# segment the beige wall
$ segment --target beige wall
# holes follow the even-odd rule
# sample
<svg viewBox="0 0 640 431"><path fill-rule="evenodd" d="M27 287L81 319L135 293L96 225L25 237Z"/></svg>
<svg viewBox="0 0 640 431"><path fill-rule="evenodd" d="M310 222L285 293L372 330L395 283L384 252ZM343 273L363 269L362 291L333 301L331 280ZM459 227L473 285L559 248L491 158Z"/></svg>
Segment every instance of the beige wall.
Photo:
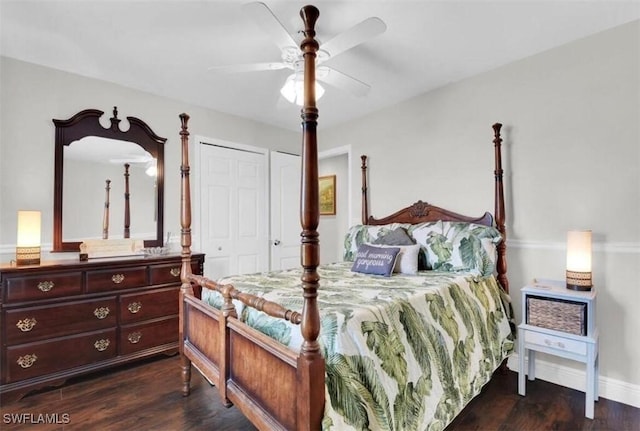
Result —
<svg viewBox="0 0 640 431"><path fill-rule="evenodd" d="M192 117L189 124L191 135L199 135L290 152L298 150L300 139L299 133L283 130L245 119L109 83L27 63L0 56L0 250L2 262L13 258L13 249L15 245L16 215L18 209L40 209L42 213L42 231L43 251L52 243L53 219L54 140L55 130L52 119L65 119L84 109L92 108L104 111L103 124L107 124L114 105L118 107L120 119L132 116L142 119L160 136L167 138L165 149L165 230L178 234L180 227L179 215L180 147L179 132L180 128L179 113L186 112Z"/></svg>
<svg viewBox="0 0 640 431"><path fill-rule="evenodd" d="M471 215L493 209L493 153L491 124L502 121L504 144L503 153L506 184L509 276L518 322L521 316L519 289L534 277L564 278L565 238L569 229L586 228L594 231L594 281L599 295L597 309L601 348L601 389L606 382L620 381L630 384L636 402L640 405L640 345L637 334L640 323L640 47L640 22L636 21L425 94L341 127L322 131L321 150L341 145L352 145L354 158L350 169L359 173L359 154L369 154L369 178L371 214L379 218L420 199ZM579 364L542 356L545 360L583 370ZM359 181L351 190L354 202L360 202ZM352 219L359 220L359 205L354 205Z"/></svg>

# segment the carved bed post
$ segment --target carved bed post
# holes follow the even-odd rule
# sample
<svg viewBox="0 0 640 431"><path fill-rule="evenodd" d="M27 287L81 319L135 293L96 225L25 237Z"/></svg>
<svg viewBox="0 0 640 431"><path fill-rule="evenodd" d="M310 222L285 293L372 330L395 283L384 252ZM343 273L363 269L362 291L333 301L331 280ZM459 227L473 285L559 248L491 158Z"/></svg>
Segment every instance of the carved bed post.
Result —
<svg viewBox="0 0 640 431"><path fill-rule="evenodd" d="M503 240L498 244L497 249L498 254L497 269L498 274L497 278L500 284L507 293L509 292L509 284L506 274L507 270L506 249L506 240L507 238L505 224L505 207L504 200L503 177L501 150L502 139L500 134L502 123L496 123L492 126L494 131L495 165L495 169L494 173L495 177L495 207L494 212L496 227L502 235Z"/></svg>
<svg viewBox="0 0 640 431"><path fill-rule="evenodd" d="M305 6L299 11L305 25L304 39L301 43L301 47L304 64L304 105L301 112L303 133L302 152L301 202L300 213L302 230L301 237L301 260L303 271L301 279L304 292L304 303L302 313L301 332L304 339L298 359L298 389L300 393L297 408L298 430L320 430L324 409L324 383L325 366L318 341L320 330L320 317L317 299L319 283L317 268L319 264L319 235L317 229L319 222L319 196L317 140L316 130L318 114L315 90L315 58L320 45L315 39L315 24L320 12L313 6Z"/></svg>
<svg viewBox="0 0 640 431"><path fill-rule="evenodd" d="M129 179L129 169L130 165L126 162L124 165L125 170L124 175L125 182L124 203L124 238L130 238L130 202Z"/></svg>
<svg viewBox="0 0 640 431"><path fill-rule="evenodd" d="M191 362L184 354L183 350L184 340L183 336L185 321L185 306L184 297L186 293L193 294L193 290L187 276L191 276L191 208L190 185L190 172L188 150L188 140L189 134L187 127L189 116L185 112L179 115L181 122L181 150L182 155L181 166L181 254L182 261L181 272L180 304L179 323L179 341L181 360L183 388L182 389L183 396L187 396L190 392Z"/></svg>
<svg viewBox="0 0 640 431"><path fill-rule="evenodd" d="M104 208L103 223L103 232L102 239L108 239L109 221L109 204L110 180L106 178L105 183L105 195L106 193L105 200Z"/></svg>
<svg viewBox="0 0 640 431"><path fill-rule="evenodd" d="M368 197L367 174L367 155L361 155L361 159L362 163L361 165L362 177L362 224L366 224L369 218L368 211Z"/></svg>

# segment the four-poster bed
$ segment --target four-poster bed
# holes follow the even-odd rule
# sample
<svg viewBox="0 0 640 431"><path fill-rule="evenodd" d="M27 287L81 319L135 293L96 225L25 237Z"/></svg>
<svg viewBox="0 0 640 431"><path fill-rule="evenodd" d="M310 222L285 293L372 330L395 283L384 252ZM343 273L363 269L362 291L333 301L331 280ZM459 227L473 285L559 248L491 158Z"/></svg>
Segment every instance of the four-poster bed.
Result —
<svg viewBox="0 0 640 431"><path fill-rule="evenodd" d="M103 230L102 239L108 239L109 233L110 197L110 186L111 180L107 179L105 181L105 199L103 217Z"/></svg>
<svg viewBox="0 0 640 431"><path fill-rule="evenodd" d="M426 251L435 233L467 231L460 247L467 245L476 232L481 232L474 247L494 248L495 258L482 272L497 272L497 277L478 272L446 272L430 271L381 277L350 271L351 262L319 267L319 223L318 164L316 129L318 114L315 98L315 59L318 48L314 29L319 13L314 6L305 6L300 12L305 28L301 49L304 62L304 88L301 199L301 270L229 278L218 283L191 273L191 210L187 115L180 115L182 125L181 206L182 284L180 298L180 341L182 360L183 394L188 396L192 363L217 387L224 404L237 406L260 430L309 430L378 427L376 420L390 429L413 429L414 421L443 429L485 383L512 348L511 331L502 299L508 291L506 272L504 208L500 146L500 124L494 125L495 163L495 221L489 212L480 218L467 217L420 201L383 219L369 217L366 177L366 157L362 157L363 226L354 227L346 239L354 245L354 269L359 261L364 240L380 240L392 231L401 230L423 240ZM398 257L407 250L391 245L388 251ZM346 395L360 396L355 402Z"/></svg>
<svg viewBox="0 0 640 431"><path fill-rule="evenodd" d="M124 163L124 225L123 238L128 239L130 238L130 190L129 181L130 175L129 171L130 165L129 163ZM107 179L105 181L105 199L103 217L102 239L108 239L109 235L110 205L110 186L111 180Z"/></svg>

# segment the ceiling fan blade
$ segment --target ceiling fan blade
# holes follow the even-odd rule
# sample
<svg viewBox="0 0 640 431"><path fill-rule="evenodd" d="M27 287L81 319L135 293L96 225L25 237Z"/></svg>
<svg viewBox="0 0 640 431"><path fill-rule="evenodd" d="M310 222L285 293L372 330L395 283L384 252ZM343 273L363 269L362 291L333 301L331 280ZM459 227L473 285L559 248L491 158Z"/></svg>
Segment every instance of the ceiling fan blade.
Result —
<svg viewBox="0 0 640 431"><path fill-rule="evenodd" d="M330 57L334 57L339 54L360 44L386 31L387 26L380 18L374 17L370 17L340 34L320 46L320 48L328 53Z"/></svg>
<svg viewBox="0 0 640 431"><path fill-rule="evenodd" d="M361 97L365 96L370 91L371 86L359 80L334 69L324 66L322 66L317 73L317 79L338 88L349 92L356 96Z"/></svg>
<svg viewBox="0 0 640 431"><path fill-rule="evenodd" d="M145 157L147 156L136 156L134 155L130 156L126 156L119 158L110 158L108 161L111 163L115 163L119 164L119 163L142 164L147 163L154 160L152 156Z"/></svg>
<svg viewBox="0 0 640 431"><path fill-rule="evenodd" d="M282 24L268 7L267 5L261 2L252 2L243 5L243 8L252 18L270 37L281 50L288 47L297 47L297 44L289 33Z"/></svg>
<svg viewBox="0 0 640 431"><path fill-rule="evenodd" d="M281 62L269 62L267 63L254 63L246 64L226 65L209 67L207 70L222 73L231 73L252 72L257 71L278 70L290 67L286 64Z"/></svg>

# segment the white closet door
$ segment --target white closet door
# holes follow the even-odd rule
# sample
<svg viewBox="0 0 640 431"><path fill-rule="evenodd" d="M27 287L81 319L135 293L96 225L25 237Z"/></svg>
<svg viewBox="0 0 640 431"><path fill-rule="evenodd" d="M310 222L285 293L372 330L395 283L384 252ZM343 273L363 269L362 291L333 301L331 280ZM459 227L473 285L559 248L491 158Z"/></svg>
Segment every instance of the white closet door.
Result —
<svg viewBox="0 0 640 431"><path fill-rule="evenodd" d="M301 160L300 156L272 151L270 160L271 220L271 269L276 270L300 267L300 235L301 231L300 216L300 184Z"/></svg>
<svg viewBox="0 0 640 431"><path fill-rule="evenodd" d="M206 254L205 263L205 275L213 279L236 274L244 274L268 270L268 210L266 177L267 154L202 143L200 147L200 226L201 250Z"/></svg>

